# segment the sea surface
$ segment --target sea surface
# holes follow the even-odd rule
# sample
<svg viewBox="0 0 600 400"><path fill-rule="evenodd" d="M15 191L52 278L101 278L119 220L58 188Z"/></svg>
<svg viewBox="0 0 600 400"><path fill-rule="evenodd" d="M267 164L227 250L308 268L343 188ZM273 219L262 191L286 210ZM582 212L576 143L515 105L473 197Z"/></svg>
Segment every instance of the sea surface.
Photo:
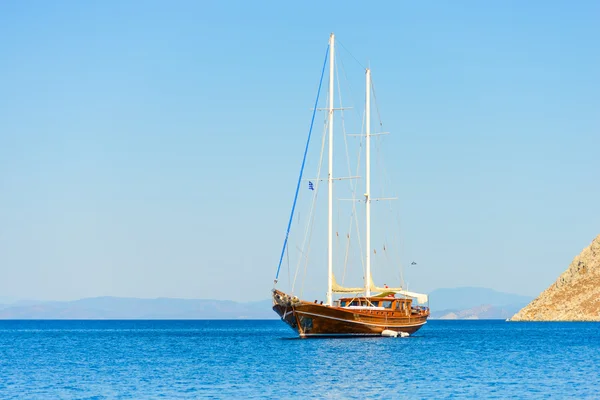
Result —
<svg viewBox="0 0 600 400"><path fill-rule="evenodd" d="M280 321L199 321L0 321L0 399L58 399L85 398L90 399L287 398L349 399L456 398L600 398L600 323L509 323L502 321L431 321L411 338L296 339L293 332Z"/></svg>

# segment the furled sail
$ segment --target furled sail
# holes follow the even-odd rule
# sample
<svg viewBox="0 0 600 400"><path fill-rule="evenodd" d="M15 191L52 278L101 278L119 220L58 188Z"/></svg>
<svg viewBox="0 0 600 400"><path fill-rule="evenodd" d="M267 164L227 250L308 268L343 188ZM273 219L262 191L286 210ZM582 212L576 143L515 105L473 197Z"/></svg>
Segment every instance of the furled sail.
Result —
<svg viewBox="0 0 600 400"><path fill-rule="evenodd" d="M337 282L334 275L332 273L332 292L337 293L359 293L364 292L364 287L358 287L352 288L340 286Z"/></svg>
<svg viewBox="0 0 600 400"><path fill-rule="evenodd" d="M370 287L371 291L381 291L394 292L394 293L404 290L400 287L396 288L382 287L377 287L374 282L371 276L370 278Z"/></svg>
<svg viewBox="0 0 600 400"><path fill-rule="evenodd" d="M370 290L374 292L382 292L374 297L386 296L392 293L398 294L416 299L419 304L426 304L428 301L428 295L414 292L407 291L400 287L394 288L379 287L375 285L371 276L370 283ZM335 293L364 293L365 289L364 287L344 287L338 284L336 280L334 275L332 275L332 291Z"/></svg>
<svg viewBox="0 0 600 400"><path fill-rule="evenodd" d="M419 304L428 304L428 295L419 293L406 291L401 288L395 288L377 287L374 283L372 277L370 277L370 287L371 291L378 291L383 292L400 294L409 297L415 298Z"/></svg>

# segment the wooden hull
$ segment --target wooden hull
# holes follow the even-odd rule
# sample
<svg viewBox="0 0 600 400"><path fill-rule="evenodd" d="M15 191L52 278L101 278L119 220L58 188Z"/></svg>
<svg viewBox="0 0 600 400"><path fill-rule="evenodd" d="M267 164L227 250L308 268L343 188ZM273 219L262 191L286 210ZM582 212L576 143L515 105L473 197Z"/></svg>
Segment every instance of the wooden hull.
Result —
<svg viewBox="0 0 600 400"><path fill-rule="evenodd" d="M302 301L297 301L290 304L286 304L275 302L273 309L281 318L287 324L298 333L300 337L330 337L353 336L380 336L384 330L390 330L412 334L422 327L426 322L429 314L428 310L423 315L411 316L397 316L395 312L374 310L355 310L339 307L333 307Z"/></svg>

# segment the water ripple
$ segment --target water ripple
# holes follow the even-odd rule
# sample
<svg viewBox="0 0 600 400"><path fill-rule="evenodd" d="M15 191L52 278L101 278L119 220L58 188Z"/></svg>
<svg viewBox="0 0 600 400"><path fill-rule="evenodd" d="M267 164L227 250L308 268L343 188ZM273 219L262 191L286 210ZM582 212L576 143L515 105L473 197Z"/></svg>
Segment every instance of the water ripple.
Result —
<svg viewBox="0 0 600 400"><path fill-rule="evenodd" d="M412 338L374 338L307 340L290 340L294 334L280 321L0 321L0 397L10 399L84 398L95 399L283 398L355 399L374 398L567 398L597 398L600 369L600 325L591 323L507 323L499 321L431 321Z"/></svg>

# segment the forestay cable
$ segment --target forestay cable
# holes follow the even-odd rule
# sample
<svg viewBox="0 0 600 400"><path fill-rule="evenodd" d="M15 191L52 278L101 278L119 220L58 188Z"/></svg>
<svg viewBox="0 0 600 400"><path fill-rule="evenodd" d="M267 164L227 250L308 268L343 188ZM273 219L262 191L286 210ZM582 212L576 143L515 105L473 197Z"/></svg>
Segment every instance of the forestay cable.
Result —
<svg viewBox="0 0 600 400"><path fill-rule="evenodd" d="M283 246L274 282L276 284L279 276L281 265L286 251L289 234L292 222L299 192L301 182L311 136L315 117L324 74L329 52L329 47L328 45L326 52L325 58L320 79L312 117L307 140L300 172L298 180L292 208L287 228Z"/></svg>

